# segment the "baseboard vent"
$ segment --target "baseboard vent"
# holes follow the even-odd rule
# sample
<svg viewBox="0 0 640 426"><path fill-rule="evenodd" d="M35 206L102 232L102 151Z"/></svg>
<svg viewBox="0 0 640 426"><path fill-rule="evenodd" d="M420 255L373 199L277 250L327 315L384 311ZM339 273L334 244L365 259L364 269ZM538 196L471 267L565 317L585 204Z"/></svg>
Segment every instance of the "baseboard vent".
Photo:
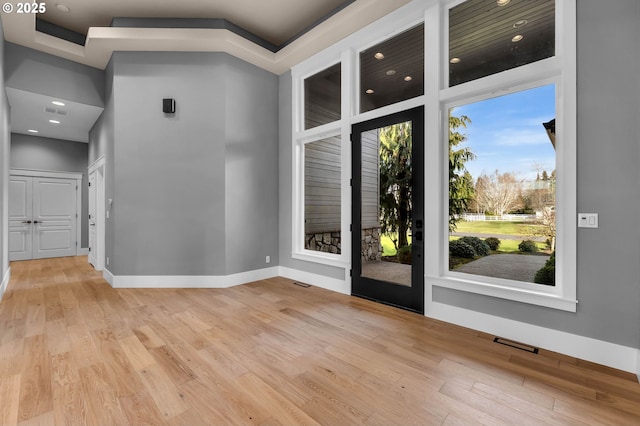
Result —
<svg viewBox="0 0 640 426"><path fill-rule="evenodd" d="M538 348L529 345L498 337L495 337L493 341L497 343L518 349L534 354L538 354L539 350Z"/></svg>
<svg viewBox="0 0 640 426"><path fill-rule="evenodd" d="M308 288L312 285L308 284L299 282L293 282L293 284L304 288Z"/></svg>

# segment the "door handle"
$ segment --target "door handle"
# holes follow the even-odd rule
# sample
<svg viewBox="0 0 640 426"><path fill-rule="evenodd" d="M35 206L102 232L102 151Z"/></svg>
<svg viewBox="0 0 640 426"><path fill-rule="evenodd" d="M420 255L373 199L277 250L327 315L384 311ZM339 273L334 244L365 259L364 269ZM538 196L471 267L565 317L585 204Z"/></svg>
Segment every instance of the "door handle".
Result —
<svg viewBox="0 0 640 426"><path fill-rule="evenodd" d="M30 224L33 222L30 220L25 220L27 221L22 221L23 224Z"/></svg>
<svg viewBox="0 0 640 426"><path fill-rule="evenodd" d="M42 221L34 220L33 222L34 224L43 223Z"/></svg>

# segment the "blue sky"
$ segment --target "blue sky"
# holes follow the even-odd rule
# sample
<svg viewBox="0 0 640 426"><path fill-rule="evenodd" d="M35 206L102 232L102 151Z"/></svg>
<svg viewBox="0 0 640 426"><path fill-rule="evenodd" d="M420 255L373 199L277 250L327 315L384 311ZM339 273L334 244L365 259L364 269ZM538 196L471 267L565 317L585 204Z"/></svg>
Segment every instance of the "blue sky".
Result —
<svg viewBox="0 0 640 426"><path fill-rule="evenodd" d="M549 85L453 108L452 115L456 116L465 115L471 119L471 123L464 129L459 130L468 137L463 146L468 146L476 156L475 160L467 162L466 167L475 179L482 173L491 174L498 170L501 174L507 172L515 173L521 179L534 180L538 171L546 170L550 174L555 168L555 152L541 123L555 118L555 85Z"/></svg>

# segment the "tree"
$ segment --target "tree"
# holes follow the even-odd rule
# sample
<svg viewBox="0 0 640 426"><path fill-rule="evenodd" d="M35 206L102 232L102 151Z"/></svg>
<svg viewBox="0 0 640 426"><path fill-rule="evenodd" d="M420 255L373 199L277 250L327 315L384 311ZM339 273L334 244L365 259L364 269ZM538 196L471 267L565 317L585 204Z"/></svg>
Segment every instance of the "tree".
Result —
<svg viewBox="0 0 640 426"><path fill-rule="evenodd" d="M453 232L461 214L466 212L471 201L474 197L474 190L473 179L471 175L465 168L465 163L475 158L469 147L458 147L466 140L466 136L459 132L458 130L467 126L471 121L468 117L463 115L458 117L450 115L449 118L449 232Z"/></svg>
<svg viewBox="0 0 640 426"><path fill-rule="evenodd" d="M411 154L412 150L412 131L411 122L406 122L385 127L380 130L379 139L380 143L379 156L380 183L379 190L381 226L384 233L390 235L396 250L408 245L407 233L411 226L412 168ZM397 234L397 238L393 238Z"/></svg>
<svg viewBox="0 0 640 426"><path fill-rule="evenodd" d="M496 215L501 216L511 211L519 206L522 186L522 181L517 179L513 173L508 173L500 174L497 169L493 175L487 175L483 173L477 180L475 190L476 202L483 210L492 212Z"/></svg>

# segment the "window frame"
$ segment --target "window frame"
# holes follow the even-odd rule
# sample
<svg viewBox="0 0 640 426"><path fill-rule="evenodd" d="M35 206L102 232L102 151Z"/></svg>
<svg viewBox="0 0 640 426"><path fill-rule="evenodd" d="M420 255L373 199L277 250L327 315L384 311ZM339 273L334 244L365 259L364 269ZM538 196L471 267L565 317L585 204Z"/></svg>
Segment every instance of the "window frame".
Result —
<svg viewBox="0 0 640 426"><path fill-rule="evenodd" d="M436 131L432 128L427 137L440 141L439 146L427 156L425 166L436 170L438 175L432 174L439 184L427 189L426 200L430 213L428 233L437 237L428 243L427 250L437 255L428 257L426 268L426 281L429 286L440 287L574 312L576 311L576 185L576 113L575 0L556 0L556 47L554 56L454 86L448 88L448 17L450 8L460 4L465 0L457 0L441 6L439 13L441 25L440 30L441 43L431 43L431 49L440 49L441 66L438 72L431 72L431 87L439 87L437 107L440 112ZM557 240L556 259L556 287L461 273L448 270L448 116L450 108L541 86L555 83L556 93L556 132L558 143L556 147L556 170L557 174L556 213Z"/></svg>

